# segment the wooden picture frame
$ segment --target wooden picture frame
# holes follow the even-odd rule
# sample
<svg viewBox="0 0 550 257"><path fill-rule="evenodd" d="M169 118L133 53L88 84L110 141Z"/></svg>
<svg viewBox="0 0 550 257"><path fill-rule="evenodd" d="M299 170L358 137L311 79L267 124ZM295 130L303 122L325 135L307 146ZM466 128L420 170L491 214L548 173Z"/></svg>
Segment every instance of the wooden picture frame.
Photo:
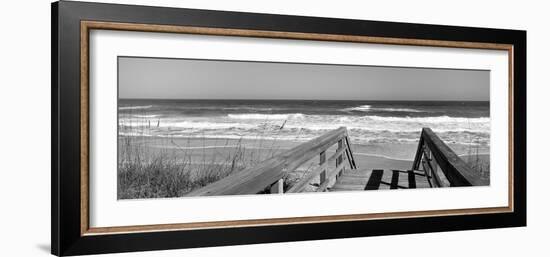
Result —
<svg viewBox="0 0 550 257"><path fill-rule="evenodd" d="M230 245L384 235L525 226L526 222L526 31L367 21L262 14L106 4L62 1L52 4L52 212L52 255L72 255ZM508 93L509 147L508 152L509 172L508 206L502 207L358 214L199 222L183 222L176 224L158 224L96 228L89 225L89 83L89 32L95 30L110 30L232 36L239 37L292 39L318 41L345 42L479 49L496 49L508 51L509 60ZM433 144L428 130L421 136Z"/></svg>

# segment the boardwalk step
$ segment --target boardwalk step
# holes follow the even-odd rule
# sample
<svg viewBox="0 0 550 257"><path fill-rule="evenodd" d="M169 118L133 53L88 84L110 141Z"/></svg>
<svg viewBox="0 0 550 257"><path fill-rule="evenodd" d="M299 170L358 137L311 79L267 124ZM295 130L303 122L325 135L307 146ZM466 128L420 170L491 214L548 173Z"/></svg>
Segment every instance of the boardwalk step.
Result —
<svg viewBox="0 0 550 257"><path fill-rule="evenodd" d="M423 171L413 170L409 170L405 171L401 170L388 170L378 169L368 170L362 169L364 170L345 170L338 178L334 185L330 189L330 191L346 191L369 190L398 189L426 188L430 187L426 176Z"/></svg>

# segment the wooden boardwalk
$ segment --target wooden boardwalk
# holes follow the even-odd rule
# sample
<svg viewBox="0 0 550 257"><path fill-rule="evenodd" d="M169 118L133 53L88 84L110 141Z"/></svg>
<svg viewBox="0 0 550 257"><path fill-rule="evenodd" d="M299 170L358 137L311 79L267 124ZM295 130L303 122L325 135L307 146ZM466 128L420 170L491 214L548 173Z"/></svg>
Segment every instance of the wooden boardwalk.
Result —
<svg viewBox="0 0 550 257"><path fill-rule="evenodd" d="M395 189L423 188L427 188L431 187L427 177L423 171L415 171L411 170L407 171L397 170L388 170L376 169L372 170L360 169L355 170L345 170L336 180L336 181L332 187L328 188L328 191L351 191L372 190Z"/></svg>
<svg viewBox="0 0 550 257"><path fill-rule="evenodd" d="M395 189L411 189L416 188L469 186L484 185L479 174L475 172L429 128L423 128L420 135L417 151L410 170L378 169L362 169L356 165L352 146L346 127L341 127L302 144L264 161L257 166L244 169L216 182L190 192L187 196L254 194L263 192L276 193L295 193L302 192L314 184L317 192L332 191L353 191ZM285 185L285 175L297 169L312 158L318 158L319 164L305 176L291 186ZM326 152L335 145L335 152Z"/></svg>

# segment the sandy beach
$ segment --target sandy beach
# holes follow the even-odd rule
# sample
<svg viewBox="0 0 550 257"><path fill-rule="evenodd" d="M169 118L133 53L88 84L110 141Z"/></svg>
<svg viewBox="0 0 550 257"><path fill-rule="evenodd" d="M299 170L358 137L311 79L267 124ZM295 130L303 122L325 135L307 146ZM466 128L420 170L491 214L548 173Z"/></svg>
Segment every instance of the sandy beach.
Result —
<svg viewBox="0 0 550 257"><path fill-rule="evenodd" d="M228 156L238 151L244 152L243 154L246 162L250 163L259 162L285 151L303 142L289 141L280 141L256 139L258 140L244 139L240 140L236 139L189 138L136 137L133 137L133 144L137 144L141 145L146 153L153 156L161 154L175 155L177 159L183 160L185 158L194 164L207 163L212 163L221 164L226 160ZM384 152L380 151L378 146L352 145L356 164L359 168L376 169L397 169L406 170L411 168L412 160L403 159L384 156ZM409 149L413 151L409 156L414 156L415 147L407 147L386 145L385 148L403 149ZM318 163L318 158L314 158L300 167L302 169ZM332 147L327 150L328 157L331 152L336 152L336 147ZM391 149L387 151L396 151Z"/></svg>
<svg viewBox="0 0 550 257"><path fill-rule="evenodd" d="M261 161L287 150L304 142L298 141L259 139L255 139L193 138L139 137L132 137L133 144L139 144L149 154L160 154L161 152L173 154L180 158L186 156L194 163L208 162L214 160L218 162L222 162L224 157L238 149L245 152L245 157L250 161L256 160ZM400 169L405 170L410 169L417 149L417 143L403 144L375 144L365 145L352 143L354 157L358 167L373 169ZM488 162L489 158L488 149L480 149L477 154L466 146L453 144L448 144L452 149L467 162L475 157L484 162ZM334 147L328 149L327 153L333 152L337 149ZM319 161L314 158L307 164Z"/></svg>
<svg viewBox="0 0 550 257"><path fill-rule="evenodd" d="M163 178L173 177L176 173L183 171L189 176L181 182L186 185L190 181L193 185L182 190L176 189L175 195L182 195L189 191L217 180L233 172L246 168L253 167L268 159L303 143L299 141L252 139L241 139L183 138L147 137L119 137L119 164L130 157L133 166L138 152L140 160L148 175L154 172L161 172ZM396 159L374 154L366 153L375 150L363 145L353 146L355 163L358 169L388 169L409 170L412 166L412 160ZM293 171L288 172L285 176L285 186L290 187L319 165L319 156L315 156ZM130 186L130 191L123 190L119 192L119 199L128 198L127 191L133 197L140 194L135 192L135 186ZM142 184L137 191L150 193L147 184ZM336 150L336 145L326 150L328 159ZM315 191L315 186L310 186L303 191ZM151 179L160 175L151 175ZM131 180L124 183L136 183ZM158 169L163 169L163 171L154 171ZM124 177L119 170L119 175ZM147 197L155 197L154 194Z"/></svg>
<svg viewBox="0 0 550 257"><path fill-rule="evenodd" d="M212 170L223 173L229 170L233 171L255 166L266 160L303 143L302 141L272 140L259 138L255 139L194 138L139 137L123 137L119 137L119 159L123 159L124 152L128 147L124 145L125 139L130 139L132 148L139 149L144 162L152 162L146 158L157 159L168 159L177 166L183 166L192 179L202 176ZM368 145L352 144L355 162L358 168L370 170L378 169L389 170L411 170L417 147L415 143L409 144L386 144L382 145L374 144ZM464 154L459 154L465 161L477 169L486 171L481 174L489 185L489 154L467 155L467 149L458 148ZM303 164L294 171L288 173L284 180L290 184L299 180L318 165L320 158L316 156ZM327 150L327 159L336 149L336 145ZM391 158L388 154L402 158Z"/></svg>

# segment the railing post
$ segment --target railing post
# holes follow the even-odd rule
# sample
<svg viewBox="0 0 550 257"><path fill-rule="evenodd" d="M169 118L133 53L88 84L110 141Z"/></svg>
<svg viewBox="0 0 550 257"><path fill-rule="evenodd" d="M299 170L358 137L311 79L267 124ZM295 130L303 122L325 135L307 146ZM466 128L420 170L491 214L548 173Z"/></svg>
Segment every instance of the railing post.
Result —
<svg viewBox="0 0 550 257"><path fill-rule="evenodd" d="M341 153L336 159L336 167L338 167L343 161L343 154ZM337 153L339 151L343 148L343 141L341 138L339 141L338 139L337 150L336 149ZM335 176L338 177L342 174L341 173L345 170L345 167Z"/></svg>
<svg viewBox="0 0 550 257"><path fill-rule="evenodd" d="M285 181L281 178L271 186L270 191L271 194L280 194L284 193L284 187L283 189L284 182Z"/></svg>
<svg viewBox="0 0 550 257"><path fill-rule="evenodd" d="M428 177L428 181L431 187L442 187L442 182L437 173L437 161L434 161L433 153L430 148L426 145L423 148L423 153L422 164L426 174Z"/></svg>
<svg viewBox="0 0 550 257"><path fill-rule="evenodd" d="M355 170L357 169L354 158L352 149L351 148L351 144L349 143L349 139L347 133L346 133L344 137L346 150L346 153L350 167L350 169Z"/></svg>
<svg viewBox="0 0 550 257"><path fill-rule="evenodd" d="M423 167L424 170L429 180L432 178L432 171L429 167L429 162L431 161L430 150L426 145L423 145L421 150L422 152L420 160L421 160Z"/></svg>
<svg viewBox="0 0 550 257"><path fill-rule="evenodd" d="M320 173L320 180L319 185L323 184L327 178L326 177L326 169L323 169ZM324 164L326 160L326 156L325 151L322 151L320 154L320 158L319 165L323 165Z"/></svg>
<svg viewBox="0 0 550 257"><path fill-rule="evenodd" d="M415 158L413 162L413 165L412 170L417 170L420 168L420 164L422 157L423 154L424 140L423 138L424 130L422 130L420 138L418 145L416 155L415 153Z"/></svg>

